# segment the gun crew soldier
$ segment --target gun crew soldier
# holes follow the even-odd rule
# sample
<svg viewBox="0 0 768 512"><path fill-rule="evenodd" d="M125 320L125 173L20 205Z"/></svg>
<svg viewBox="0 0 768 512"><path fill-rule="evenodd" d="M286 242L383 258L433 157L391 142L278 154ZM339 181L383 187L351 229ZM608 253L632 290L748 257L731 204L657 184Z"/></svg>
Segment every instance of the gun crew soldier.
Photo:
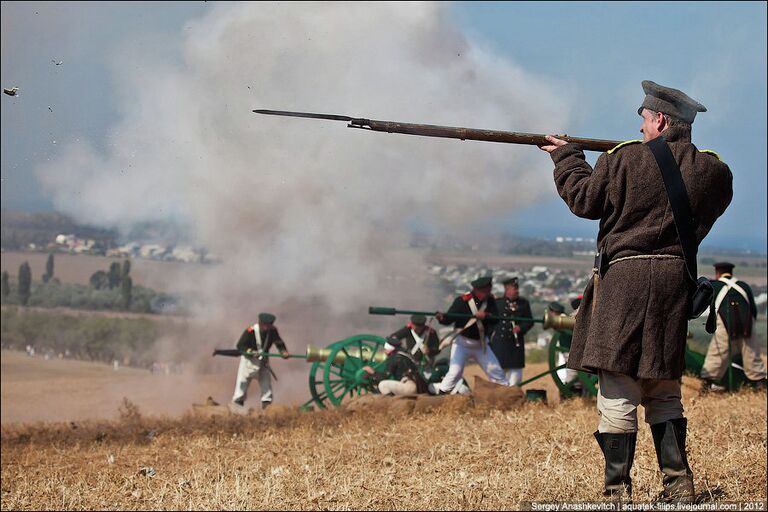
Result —
<svg viewBox="0 0 768 512"><path fill-rule="evenodd" d="M532 322L505 320L501 320L494 330L491 339L491 347L505 373L507 382L511 387L522 381L523 367L525 367L524 336L533 326ZM532 318L530 305L527 299L520 297L518 280L515 276L504 281L504 297L495 300L499 315Z"/></svg>
<svg viewBox="0 0 768 512"><path fill-rule="evenodd" d="M760 354L760 349L754 327L757 314L757 310L752 290L746 283L733 277L734 264L726 262L715 263L716 279L712 282L714 289L712 307L717 315L716 322L716 329L709 346L701 373L704 384L704 390L724 390L725 388L716 384L725 375L730 361L729 346L732 354L740 351L742 355L744 372L749 382L757 387L766 388L766 369Z"/></svg>
<svg viewBox="0 0 768 512"><path fill-rule="evenodd" d="M435 330L427 325L427 321L425 315L413 315L407 325L390 335L389 338L400 340L403 344L401 349L407 352L419 363L426 362L431 365L432 360L439 352L439 339Z"/></svg>
<svg viewBox="0 0 768 512"><path fill-rule="evenodd" d="M362 367L373 381L378 383L377 387L382 395L406 395L427 392L427 384L420 375L417 364L412 355L402 350L402 343L400 339L389 337L385 343L384 349L387 356L385 372L377 372L370 366Z"/></svg>
<svg viewBox="0 0 768 512"><path fill-rule="evenodd" d="M273 399L271 384L272 371L269 366L269 358L261 356L261 352L269 352L272 345L276 345L281 355L285 359L289 357L289 353L274 324L276 317L269 313L259 313L258 318L258 323L248 327L241 336L237 344L237 349L243 354L240 358L236 384L232 402L235 406L243 407L247 396L247 391L252 378L258 378L261 395L261 404L263 409L270 405Z"/></svg>
<svg viewBox="0 0 768 512"><path fill-rule="evenodd" d="M456 331L441 343L452 343L448 372L438 386L430 385L430 391L436 394L449 394L462 379L464 367L468 359L472 358L476 360L490 380L498 384L508 384L505 375L492 349L488 347L489 337L498 321L488 317L499 316L495 299L491 293L492 285L492 277L481 277L471 283L472 291L456 298L445 314L438 312L435 317L443 325L453 324ZM457 314L474 316L474 318L456 317Z"/></svg>
<svg viewBox="0 0 768 512"><path fill-rule="evenodd" d="M555 163L554 180L560 196L576 216L601 221L596 244L599 251L592 280L587 284L578 314L567 367L599 374L598 411L601 419L595 436L605 458L605 496L631 496L631 473L637 433L637 406L644 404L646 422L650 424L664 486L661 499L691 503L694 497L693 476L686 457L686 427L680 392L680 379L685 366L684 356L692 286L677 228L687 228L673 212L662 176L672 177L681 174L690 204L690 238L694 251L732 200L732 173L713 151L699 150L691 141L691 125L697 112L707 111L705 107L678 90L645 81L641 83L646 96L637 113L642 117L641 131L644 140L624 142L599 157L594 168L587 163L580 146L547 135L550 145L543 146Z"/></svg>

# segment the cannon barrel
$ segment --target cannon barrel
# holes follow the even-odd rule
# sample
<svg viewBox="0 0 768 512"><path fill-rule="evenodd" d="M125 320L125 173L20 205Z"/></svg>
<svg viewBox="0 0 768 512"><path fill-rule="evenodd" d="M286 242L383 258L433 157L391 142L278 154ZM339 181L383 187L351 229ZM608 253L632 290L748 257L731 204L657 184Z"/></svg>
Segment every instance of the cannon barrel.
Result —
<svg viewBox="0 0 768 512"><path fill-rule="evenodd" d="M309 345L306 350L306 358L307 362L325 362L329 357L332 349L328 348L320 348ZM350 347L338 352L334 358L333 362L337 364L343 364L347 357L362 359L360 349L355 347ZM380 363L386 360L386 354L383 351L374 353L373 360L376 363ZM365 359L369 359L373 351L366 346L363 346L363 355Z"/></svg>
<svg viewBox="0 0 768 512"><path fill-rule="evenodd" d="M552 314L547 310L544 315L543 324L543 329L549 329L549 328L560 331L565 330L573 330L576 322L576 318L563 314L558 315Z"/></svg>
<svg viewBox="0 0 768 512"><path fill-rule="evenodd" d="M495 320L508 320L520 322L542 323L545 329L551 328L557 330L573 330L575 323L575 318L565 315L551 315L546 310L543 319L528 318L513 316L492 316L486 317ZM435 316L435 312L403 310L387 307L379 307L371 306L369 309L369 314L378 315L390 315L388 316L407 314L418 314L426 316ZM473 318L475 315L467 314L451 314L452 317L459 318Z"/></svg>

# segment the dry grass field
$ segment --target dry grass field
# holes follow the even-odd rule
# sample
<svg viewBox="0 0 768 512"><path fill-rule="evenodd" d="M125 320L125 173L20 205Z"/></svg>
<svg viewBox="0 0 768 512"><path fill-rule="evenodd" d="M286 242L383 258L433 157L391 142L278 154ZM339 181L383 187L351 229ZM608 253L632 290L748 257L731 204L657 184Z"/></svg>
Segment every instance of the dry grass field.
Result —
<svg viewBox="0 0 768 512"><path fill-rule="evenodd" d="M120 420L2 426L2 509L40 510L45 509L262 509L351 510L384 509L431 510L518 509L530 501L598 500L602 479L602 457L591 435L596 425L594 402L575 400L553 405L529 402L507 412L448 399L443 406L426 414L408 414L338 410L301 413L294 408L275 406L266 413L250 417L186 415L178 419L143 416L138 408L124 403ZM737 394L698 396L696 379L684 379L684 402L689 420L689 456L701 498L708 501L766 501L766 394L746 390ZM652 500L662 487L648 427L642 425L633 472L636 502Z"/></svg>

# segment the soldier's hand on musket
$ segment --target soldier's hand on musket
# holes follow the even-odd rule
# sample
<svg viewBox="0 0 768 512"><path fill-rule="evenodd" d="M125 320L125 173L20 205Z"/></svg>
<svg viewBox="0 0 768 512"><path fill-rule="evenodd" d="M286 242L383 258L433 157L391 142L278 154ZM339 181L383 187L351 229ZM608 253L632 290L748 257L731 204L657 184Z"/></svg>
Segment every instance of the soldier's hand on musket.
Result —
<svg viewBox="0 0 768 512"><path fill-rule="evenodd" d="M444 314L440 312L436 312L435 317L438 321L438 322L442 322L445 318L445 316Z"/></svg>
<svg viewBox="0 0 768 512"><path fill-rule="evenodd" d="M479 320L483 320L486 318L487 314L487 312L485 311L478 311L475 315L475 317Z"/></svg>
<svg viewBox="0 0 768 512"><path fill-rule="evenodd" d="M289 352L285 351L281 351L281 357L284 359L288 359L290 355Z"/></svg>
<svg viewBox="0 0 768 512"><path fill-rule="evenodd" d="M522 330L521 327L516 325L515 327L514 325L513 331L515 334L519 334Z"/></svg>
<svg viewBox="0 0 768 512"><path fill-rule="evenodd" d="M540 149L549 153L553 152L555 149L568 143L566 140L559 139L554 136L550 135L545 135L546 140L552 143L551 145L540 146Z"/></svg>

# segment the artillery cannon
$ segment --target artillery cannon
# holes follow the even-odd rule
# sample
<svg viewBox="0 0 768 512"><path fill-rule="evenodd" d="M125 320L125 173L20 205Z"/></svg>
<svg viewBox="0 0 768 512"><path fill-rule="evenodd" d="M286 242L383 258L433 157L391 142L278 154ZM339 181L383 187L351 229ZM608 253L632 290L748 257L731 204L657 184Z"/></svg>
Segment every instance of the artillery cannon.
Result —
<svg viewBox="0 0 768 512"><path fill-rule="evenodd" d="M333 343L324 348L307 346L305 355L293 354L288 357L304 359L311 364L308 379L311 398L301 408L307 409L313 406L323 409L330 405L339 406L344 399L376 392L374 384L362 367L369 366L378 371L382 369L386 360L384 348L385 338L370 334L359 334ZM598 391L598 380L597 375L580 371L563 376L566 365L558 356L570 351L573 328L576 322L575 318L567 315L553 315L547 310L542 319L505 316L498 319L541 323L543 328L554 330L547 351L549 369L517 384L521 387L550 374L563 399L578 396L596 396ZM428 382L438 382L447 371L447 361L436 363L433 368L421 367L422 377ZM686 347L686 370L696 375L700 373L704 359L703 355ZM729 389L734 389L744 381L743 371L736 363L720 382ZM400 310L392 308L370 307L368 313L381 315L416 314L432 316L436 313ZM241 352L237 350L215 350L214 355L240 356ZM262 353L263 357L280 357L280 354Z"/></svg>
<svg viewBox="0 0 768 512"><path fill-rule="evenodd" d="M521 387L548 375L551 376L562 398L568 398L576 396L597 396L598 390L598 375L580 371L566 370L565 358L560 358L559 354L566 354L570 351L573 332L576 322L576 318L568 315L555 315L546 310L542 319L536 319L508 316L500 316L495 318L508 320L541 323L544 329L551 329L555 331L552 336L547 349L547 358L549 369L521 382L517 386ZM736 363L740 361L736 355L736 360L731 362L725 376L717 383L729 390L737 389L745 380L743 369ZM685 356L686 368L687 373L697 376L700 374L704 361L704 355L686 346ZM410 314L419 314L433 317L436 313L420 311L399 310L394 308L378 307L370 307L368 313L383 315ZM470 317L473 315L453 315L457 317Z"/></svg>
<svg viewBox="0 0 768 512"><path fill-rule="evenodd" d="M363 367L370 366L376 370L381 369L386 359L384 348L385 339L379 336L367 334L360 334L335 342L324 348L307 346L305 355L294 354L287 357L303 359L311 363L308 380L311 399L301 406L306 409L314 405L319 408L326 408L328 404L338 406L345 397L349 398L374 392L374 387ZM236 350L215 350L213 355L239 356L243 355L240 351ZM280 354L263 352L260 357L281 357Z"/></svg>
<svg viewBox="0 0 768 512"><path fill-rule="evenodd" d="M562 397L567 398L581 394L581 395L597 396L597 376L584 372L579 372L571 379L563 378L559 373L567 367L564 362L560 363L557 355L569 352L575 318L567 315L554 315L546 311L541 319L510 316L490 317L496 319L523 322L541 323L544 329L551 329L555 331L548 347L548 370L517 384L517 386L521 387L550 374ZM427 316L433 316L437 313L431 312L402 310L384 307L370 307L369 313L378 315L417 314ZM472 315L457 314L452 316L472 318Z"/></svg>

